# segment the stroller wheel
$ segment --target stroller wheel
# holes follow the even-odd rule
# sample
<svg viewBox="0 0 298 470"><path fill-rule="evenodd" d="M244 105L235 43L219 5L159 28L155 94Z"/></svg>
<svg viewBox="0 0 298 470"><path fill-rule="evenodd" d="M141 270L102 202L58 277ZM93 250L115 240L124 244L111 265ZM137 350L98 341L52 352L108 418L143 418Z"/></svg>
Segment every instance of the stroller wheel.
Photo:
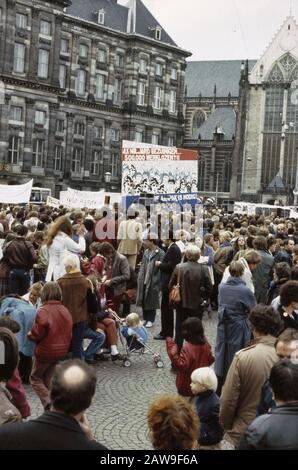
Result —
<svg viewBox="0 0 298 470"><path fill-rule="evenodd" d="M131 365L131 361L129 359L125 359L123 363L123 366L126 367L130 367Z"/></svg>
<svg viewBox="0 0 298 470"><path fill-rule="evenodd" d="M163 368L164 366L164 365L163 361L159 359L159 360L156 361L156 364L157 368Z"/></svg>

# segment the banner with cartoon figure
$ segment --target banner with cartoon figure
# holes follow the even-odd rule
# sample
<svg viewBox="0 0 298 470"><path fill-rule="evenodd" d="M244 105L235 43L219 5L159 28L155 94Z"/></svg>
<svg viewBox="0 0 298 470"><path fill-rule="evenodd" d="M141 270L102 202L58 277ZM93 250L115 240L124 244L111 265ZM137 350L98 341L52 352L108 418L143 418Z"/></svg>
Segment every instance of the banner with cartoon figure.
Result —
<svg viewBox="0 0 298 470"><path fill-rule="evenodd" d="M147 194L145 193L156 194L193 193L197 192L198 166L198 152L192 150L182 149L129 141L123 141L122 148L122 194L130 195Z"/></svg>

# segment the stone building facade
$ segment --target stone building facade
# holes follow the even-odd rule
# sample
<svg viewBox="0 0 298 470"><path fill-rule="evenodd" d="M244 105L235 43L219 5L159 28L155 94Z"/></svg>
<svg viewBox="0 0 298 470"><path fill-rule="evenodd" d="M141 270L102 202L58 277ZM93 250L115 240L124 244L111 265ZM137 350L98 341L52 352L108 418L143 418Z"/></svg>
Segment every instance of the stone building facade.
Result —
<svg viewBox="0 0 298 470"><path fill-rule="evenodd" d="M67 186L87 190L97 190L104 187L104 173L112 173L109 190L120 191L121 154L121 140L134 140L157 144L182 146L183 137L185 73L186 59L190 54L177 46L140 0L130 0L126 6L119 5L116 0L1 0L0 7L0 178L2 184L21 183L33 177L35 186L49 187L56 196Z"/></svg>
<svg viewBox="0 0 298 470"><path fill-rule="evenodd" d="M237 162L239 154L240 135L239 131L245 120L242 113L243 101L241 83L248 80L249 70L256 61L241 62L237 60L227 61L204 61L188 62L186 73L186 114L185 137L185 147L199 150L198 174L199 194L206 196L217 197L219 203L231 199L231 182L235 173L235 158Z"/></svg>
<svg viewBox="0 0 298 470"><path fill-rule="evenodd" d="M241 194L242 199L249 201L258 201L266 203L277 201L281 203L290 204L294 202L293 190L298 190L298 51L298 25L292 16L286 18L283 24L249 74L248 83L242 85L242 90L246 103L246 111L245 115L246 123L244 138L245 145L242 153L241 166L242 180L241 187L233 185L232 190L236 195Z"/></svg>

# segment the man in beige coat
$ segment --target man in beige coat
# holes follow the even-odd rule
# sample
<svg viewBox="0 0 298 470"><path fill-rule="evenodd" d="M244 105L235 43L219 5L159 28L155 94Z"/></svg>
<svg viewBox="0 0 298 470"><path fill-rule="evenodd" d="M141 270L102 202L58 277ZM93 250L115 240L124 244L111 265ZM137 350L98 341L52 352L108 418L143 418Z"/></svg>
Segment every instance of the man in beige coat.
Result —
<svg viewBox="0 0 298 470"><path fill-rule="evenodd" d="M128 212L128 219L121 222L118 229L118 233L117 237L120 242L118 248L119 253L126 256L130 267L134 270L136 266L137 256L142 246L142 225L135 220L138 214L134 210L134 214Z"/></svg>
<svg viewBox="0 0 298 470"><path fill-rule="evenodd" d="M281 321L271 308L263 305L258 305L251 312L249 317L252 328L254 339L248 347L237 352L230 367L222 393L220 401L220 420L222 425L226 432L225 438L237 447L242 435L245 431L247 427L256 417L256 410L261 394L261 389L264 383L269 377L272 366L278 359L274 346L276 339L281 327Z"/></svg>

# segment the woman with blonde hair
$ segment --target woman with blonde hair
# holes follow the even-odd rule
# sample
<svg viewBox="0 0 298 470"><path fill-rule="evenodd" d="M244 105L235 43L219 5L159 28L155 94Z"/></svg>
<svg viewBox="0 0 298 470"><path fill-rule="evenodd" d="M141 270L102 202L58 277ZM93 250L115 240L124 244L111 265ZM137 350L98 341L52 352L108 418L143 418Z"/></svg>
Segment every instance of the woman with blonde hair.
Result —
<svg viewBox="0 0 298 470"><path fill-rule="evenodd" d="M57 279L65 274L65 270L63 262L64 258L71 254L80 254L84 253L86 246L84 235L83 236L85 229L83 225L78 231L79 237L78 243L72 240L72 225L70 219L66 216L62 216L57 219L48 230L45 243L48 248L49 256L49 263L46 278L46 282L53 280L56 281Z"/></svg>
<svg viewBox="0 0 298 470"><path fill-rule="evenodd" d="M44 282L39 282L32 284L32 285L29 290L28 293L21 297L25 300L32 306L38 309L41 305L41 293L44 286Z"/></svg>

